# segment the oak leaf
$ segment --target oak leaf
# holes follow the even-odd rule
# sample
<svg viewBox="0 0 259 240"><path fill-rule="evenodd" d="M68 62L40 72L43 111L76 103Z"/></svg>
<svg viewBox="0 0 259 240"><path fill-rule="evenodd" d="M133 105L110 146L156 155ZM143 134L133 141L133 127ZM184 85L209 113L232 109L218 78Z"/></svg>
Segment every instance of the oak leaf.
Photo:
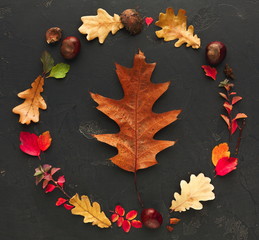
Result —
<svg viewBox="0 0 259 240"><path fill-rule="evenodd" d="M143 169L157 164L156 158L156 154L168 147L174 145L175 141L169 141L155 140L153 137L158 131L176 120L182 110L175 110L163 113L154 113L151 108L155 102L169 87L169 82L155 84L150 81L151 76L156 64L154 63L150 64L145 62L145 55L141 51L135 55L133 68L126 68L116 63L116 72L118 76L124 92L124 98L117 100L107 98L97 94L91 93L92 98L99 104L98 109L116 122L120 128L120 132L115 134L108 134L92 135L100 141L115 147L118 149L118 154L110 159L115 164L126 171L135 172L140 169Z"/></svg>
<svg viewBox="0 0 259 240"><path fill-rule="evenodd" d="M19 122L23 124L27 124L27 125L31 123L31 121L36 122L38 122L40 113L39 114L39 109L45 110L47 107L46 103L42 96L41 97L40 93L43 92L44 79L42 76L38 76L35 80L31 85L32 88L31 88L19 93L18 96L19 97L26 100L23 103L17 106L12 110L14 114L19 114L20 116Z"/></svg>
<svg viewBox="0 0 259 240"><path fill-rule="evenodd" d="M79 28L79 32L83 34L87 34L87 40L92 40L98 37L100 43L102 44L105 40L109 33L110 31L113 35L114 34L118 31L124 27L120 19L120 16L116 14L115 13L113 17L108 14L104 9L99 8L97 11L97 15L95 16L85 16L81 17L81 19L83 23Z"/></svg>
<svg viewBox="0 0 259 240"><path fill-rule="evenodd" d="M180 182L181 190L181 196L177 191L174 195L175 200L173 200L170 209L174 211L180 212L188 210L191 208L198 210L203 209L203 205L199 202L202 201L206 201L215 199L215 194L211 191L215 188L214 187L211 183L210 185L211 179L207 177L205 177L203 173L201 173L197 176L196 176L192 174L190 178L190 182L188 184L187 182L183 180Z"/></svg>
<svg viewBox="0 0 259 240"><path fill-rule="evenodd" d="M179 10L177 15L174 14L174 10L171 8L167 8L165 14L160 12L159 19L155 24L157 26L161 27L162 29L158 31L156 31L156 34L158 38L164 38L164 41L169 41L177 39L180 39L175 43L174 47L179 47L186 42L186 46L189 47L191 46L192 48L196 49L200 48L201 42L197 35L194 35L194 28L191 24L187 29L187 16L185 15L186 11L182 9Z"/></svg>
<svg viewBox="0 0 259 240"><path fill-rule="evenodd" d="M80 215L84 217L84 223L92 223L92 225L96 225L101 228L108 228L112 225L111 224L110 220L106 217L105 213L101 210L99 203L95 202L91 203L88 197L89 196L83 195L81 196L81 200L78 194L75 194L69 201L70 204L74 206L74 208L70 212L74 215Z"/></svg>

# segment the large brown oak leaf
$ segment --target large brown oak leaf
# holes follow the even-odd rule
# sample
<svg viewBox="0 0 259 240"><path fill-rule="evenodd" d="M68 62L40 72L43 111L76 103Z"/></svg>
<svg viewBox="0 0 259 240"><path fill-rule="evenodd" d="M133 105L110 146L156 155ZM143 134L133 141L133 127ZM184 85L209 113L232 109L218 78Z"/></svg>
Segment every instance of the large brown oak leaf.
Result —
<svg viewBox="0 0 259 240"><path fill-rule="evenodd" d="M120 128L120 132L113 134L106 134L92 135L100 141L115 147L118 149L118 154L110 159L115 164L126 171L135 172L140 169L143 169L157 164L156 155L162 150L175 144L174 141L155 140L153 137L158 131L176 120L182 110L175 110L163 113L154 113L151 108L158 98L168 89L170 82L155 84L150 81L151 75L157 63L146 63L144 54L140 51L135 55L133 68L126 68L116 63L116 71L124 92L124 97L119 100L110 99L94 93L90 93L95 102L99 104L98 109L116 122Z"/></svg>

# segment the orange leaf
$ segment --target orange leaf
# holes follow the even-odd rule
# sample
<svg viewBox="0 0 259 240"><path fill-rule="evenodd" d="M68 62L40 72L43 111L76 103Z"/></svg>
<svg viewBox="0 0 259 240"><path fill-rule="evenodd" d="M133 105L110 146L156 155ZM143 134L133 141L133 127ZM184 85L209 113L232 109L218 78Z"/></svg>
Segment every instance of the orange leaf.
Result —
<svg viewBox="0 0 259 240"><path fill-rule="evenodd" d="M221 114L221 116L226 123L229 129L230 129L230 122L229 118L225 115Z"/></svg>
<svg viewBox="0 0 259 240"><path fill-rule="evenodd" d="M47 109L47 106L43 98L39 93L43 92L44 79L42 76L38 76L35 80L31 85L32 88L31 88L19 93L18 96L19 97L26 100L23 103L17 106L12 110L14 114L19 114L20 116L19 122L23 124L27 124L27 125L31 123L31 121L36 122L38 122L40 113L39 114L39 109L43 109L43 110Z"/></svg>
<svg viewBox="0 0 259 240"><path fill-rule="evenodd" d="M238 96L236 96L232 98L232 105L233 105L239 101L242 100L242 97Z"/></svg>
<svg viewBox="0 0 259 240"><path fill-rule="evenodd" d="M156 64L155 63L149 64L145 62L145 55L140 51L135 55L133 68L127 68L120 65L116 64L116 71L124 91L124 98L117 100L110 99L97 94L91 93L92 98L100 105L97 108L116 122L120 127L120 132L115 134L107 134L93 135L98 140L106 143L112 146L117 147L118 151L117 155L111 158L112 162L126 171L135 172L140 169L144 169L157 164L156 155L162 150L175 144L175 141L168 141L156 140L152 137L160 130L171 123L177 120L177 116L180 114L181 110L175 110L163 113L154 113L151 108L155 102L168 88L170 82L155 84L149 81Z"/></svg>
<svg viewBox="0 0 259 240"><path fill-rule="evenodd" d="M234 119L232 120L242 119L243 118L247 118L248 116L246 114L242 113L238 113Z"/></svg>
<svg viewBox="0 0 259 240"><path fill-rule="evenodd" d="M165 15L164 13L160 13L159 17L159 21L156 22L155 25L161 27L162 29L158 31L156 31L156 34L158 38L164 38L164 41L169 41L177 39L180 39L175 43L174 47L179 47L186 42L186 46L189 47L191 46L192 48L196 49L200 47L201 43L200 38L195 34L194 36L194 28L191 24L187 29L187 19L186 12L183 8L179 10L177 15L174 14L174 10L172 8L168 8L167 7Z"/></svg>
<svg viewBox="0 0 259 240"><path fill-rule="evenodd" d="M170 218L170 224L176 224L180 222L181 220L177 218Z"/></svg>
<svg viewBox="0 0 259 240"><path fill-rule="evenodd" d="M212 162L214 166L216 166L219 160L224 157L230 157L230 153L228 143L222 143L218 145L213 148L212 153Z"/></svg>
<svg viewBox="0 0 259 240"><path fill-rule="evenodd" d="M224 98L224 99L228 101L228 99L226 95L226 94L219 92L220 96Z"/></svg>
<svg viewBox="0 0 259 240"><path fill-rule="evenodd" d="M47 131L43 133L38 137L38 142L39 148L42 150L40 151L45 151L50 147L52 140L51 135L50 137L50 133L51 132Z"/></svg>
<svg viewBox="0 0 259 240"><path fill-rule="evenodd" d="M213 79L214 80L216 80L217 72L216 68L214 68L208 65L202 65L203 70L204 68L205 75Z"/></svg>

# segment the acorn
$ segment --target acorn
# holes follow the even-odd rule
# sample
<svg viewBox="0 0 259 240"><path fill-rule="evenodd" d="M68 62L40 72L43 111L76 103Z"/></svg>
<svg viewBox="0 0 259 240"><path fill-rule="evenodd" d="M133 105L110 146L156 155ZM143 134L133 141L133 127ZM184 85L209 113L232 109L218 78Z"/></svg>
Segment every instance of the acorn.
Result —
<svg viewBox="0 0 259 240"><path fill-rule="evenodd" d="M206 53L205 51L206 56L206 59L210 65L216 66L217 65L221 63L224 59L226 55L227 51L225 44L219 41L212 41L214 42L210 42L206 47Z"/></svg>
<svg viewBox="0 0 259 240"><path fill-rule="evenodd" d="M152 208L144 208L141 214L141 220L144 226L146 226L148 228L155 229L160 227L163 221L163 217L162 216L156 209Z"/></svg>
<svg viewBox="0 0 259 240"><path fill-rule="evenodd" d="M143 25L143 19L138 12L134 9L127 9L123 11L120 16L121 20L121 21L126 29L126 30L130 32L130 34L135 35L141 32Z"/></svg>
<svg viewBox="0 0 259 240"><path fill-rule="evenodd" d="M58 27L53 27L49 29L48 29L45 34L46 40L47 43L49 44L54 43L60 40L62 36L62 30Z"/></svg>

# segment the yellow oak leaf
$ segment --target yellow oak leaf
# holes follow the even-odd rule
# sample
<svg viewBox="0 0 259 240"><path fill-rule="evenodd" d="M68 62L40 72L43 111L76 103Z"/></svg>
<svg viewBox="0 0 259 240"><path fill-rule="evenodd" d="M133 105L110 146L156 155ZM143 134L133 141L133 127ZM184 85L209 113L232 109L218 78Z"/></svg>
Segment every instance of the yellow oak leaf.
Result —
<svg viewBox="0 0 259 240"><path fill-rule="evenodd" d="M194 36L194 29L193 25L190 25L187 29L187 16L185 15L186 11L183 9L179 10L177 15L174 14L174 10L171 8L167 8L165 14L160 12L159 19L155 24L157 26L161 27L162 29L158 31L156 31L156 34L158 38L164 38L164 41L169 41L177 39L180 39L175 43L175 47L179 47L186 42L186 46L189 47L191 46L192 48L196 49L200 48L201 42L201 41L196 34Z"/></svg>
<svg viewBox="0 0 259 240"><path fill-rule="evenodd" d="M222 143L218 145L213 148L212 153L212 162L214 166L216 166L219 160L224 157L230 157L230 153L228 143Z"/></svg>
<svg viewBox="0 0 259 240"><path fill-rule="evenodd" d="M100 8L97 11L97 15L95 16L85 16L81 17L81 19L83 23L79 28L79 32L83 34L87 34L87 40L92 40L98 37L99 39L99 43L103 44L110 31L113 35L114 34L118 31L124 27L120 19L120 16L116 14L115 13L113 17L107 13L104 9Z"/></svg>
<svg viewBox="0 0 259 240"><path fill-rule="evenodd" d="M205 177L203 173L200 173L197 177L193 174L191 175L189 184L183 180L180 182L181 190L181 196L178 192L174 193L174 198L176 199L172 201L170 209L177 212L180 212L188 210L191 208L196 209L194 210L199 210L203 208L203 205L199 202L202 201L206 201L215 199L215 194L211 191L215 188L214 187L211 183L210 185L211 179L207 177Z"/></svg>
<svg viewBox="0 0 259 240"><path fill-rule="evenodd" d="M105 214L101 209L99 203L95 202L91 203L88 197L89 196L83 195L81 196L81 200L78 194L75 194L69 201L70 204L74 206L74 208L70 212L74 215L80 215L84 217L84 223L92 223L92 225L96 225L101 228L108 228L112 225L110 221Z"/></svg>
<svg viewBox="0 0 259 240"><path fill-rule="evenodd" d="M40 113L39 114L39 109L43 109L43 110L47 109L47 107L46 103L40 93L43 92L44 79L42 76L38 76L35 80L31 85L32 88L26 90L18 94L18 97L25 100L23 103L17 106L12 110L14 114L19 114L20 116L19 122L23 124L27 124L27 125L31 123L31 121L36 122L38 122Z"/></svg>

